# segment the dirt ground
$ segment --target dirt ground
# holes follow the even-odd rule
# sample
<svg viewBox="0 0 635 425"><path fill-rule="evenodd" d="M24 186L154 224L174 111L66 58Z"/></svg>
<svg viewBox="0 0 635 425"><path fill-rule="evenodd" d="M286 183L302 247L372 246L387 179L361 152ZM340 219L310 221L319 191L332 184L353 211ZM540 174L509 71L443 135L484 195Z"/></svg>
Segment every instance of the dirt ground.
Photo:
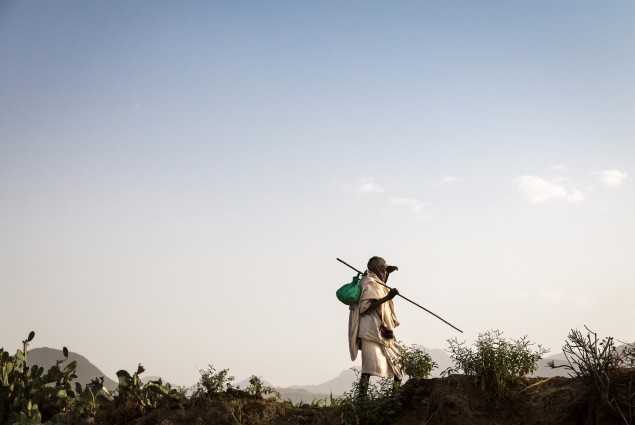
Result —
<svg viewBox="0 0 635 425"><path fill-rule="evenodd" d="M402 407L395 418L388 423L398 425L516 425L520 424L527 425L605 425L635 423L635 406L630 411L624 410L625 417L620 417L607 405L594 397L578 380L571 378L531 378L526 386L500 399L489 398L476 386L472 377L460 375L450 377L408 381L403 387ZM262 425L269 424L292 425L341 425L341 407L327 407L295 406L290 404L266 400L238 399L238 400L201 403L185 408L173 410L161 410L134 422L138 425L163 425L206 424L223 425L227 424ZM614 395L625 403L630 396L630 402L635 405L635 370L631 370L622 376L618 385L621 393Z"/></svg>

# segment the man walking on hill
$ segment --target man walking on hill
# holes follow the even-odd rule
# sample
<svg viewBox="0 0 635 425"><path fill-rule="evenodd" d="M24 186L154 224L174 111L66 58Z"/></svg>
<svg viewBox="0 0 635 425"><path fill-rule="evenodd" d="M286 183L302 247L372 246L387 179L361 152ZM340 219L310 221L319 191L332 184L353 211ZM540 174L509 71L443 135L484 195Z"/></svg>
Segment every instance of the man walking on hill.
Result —
<svg viewBox="0 0 635 425"><path fill-rule="evenodd" d="M396 342L393 331L399 324L394 311L394 305L392 299L399 294L396 288L389 289L381 284L387 282L389 274L399 269L395 266L388 266L385 260L380 257L373 257L368 261L367 270L360 282L361 296L359 301L349 313L349 344L351 359L355 360L360 349L362 353L362 367L361 392L366 393L369 379L371 375L385 378L394 377L395 381L400 382L403 377L403 372L397 361L401 348Z"/></svg>

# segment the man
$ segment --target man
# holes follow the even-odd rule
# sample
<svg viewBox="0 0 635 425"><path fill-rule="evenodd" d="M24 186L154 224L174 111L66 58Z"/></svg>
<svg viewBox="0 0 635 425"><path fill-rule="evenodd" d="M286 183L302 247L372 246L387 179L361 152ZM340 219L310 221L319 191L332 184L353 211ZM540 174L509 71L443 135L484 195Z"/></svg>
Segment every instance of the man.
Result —
<svg viewBox="0 0 635 425"><path fill-rule="evenodd" d="M389 274L399 269L395 266L388 266L385 260L380 257L373 257L368 261L367 270L360 282L361 296L358 304L352 307L349 316L349 346L352 361L356 359L359 349L362 353L362 363L361 392L365 394L370 375L384 378L393 377L396 382L400 382L403 377L403 372L396 360L402 348L396 343L393 331L399 324L394 311L394 305L392 299L400 292L395 288L389 289L381 284L386 284Z"/></svg>

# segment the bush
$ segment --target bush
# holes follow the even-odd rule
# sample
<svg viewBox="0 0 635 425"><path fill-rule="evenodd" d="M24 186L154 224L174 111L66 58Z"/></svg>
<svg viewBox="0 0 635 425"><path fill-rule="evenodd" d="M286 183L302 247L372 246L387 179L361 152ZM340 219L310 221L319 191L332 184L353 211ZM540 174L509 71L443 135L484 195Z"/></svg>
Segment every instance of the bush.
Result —
<svg viewBox="0 0 635 425"><path fill-rule="evenodd" d="M280 393L272 387L264 384L261 377L255 376L257 375L252 375L249 379L249 384L246 388L245 391L249 394L257 398L262 398L267 395L269 398L280 399L281 397Z"/></svg>
<svg viewBox="0 0 635 425"><path fill-rule="evenodd" d="M200 370L201 376L195 392L195 397L214 398L219 396L227 392L227 390L232 388L232 383L235 378L229 375L229 369L224 369L217 372L212 365L208 365L208 370Z"/></svg>
<svg viewBox="0 0 635 425"><path fill-rule="evenodd" d="M162 379L148 381L144 384L140 376L146 369L140 363L133 375L125 370L120 370L116 373L118 378L118 385L112 403L105 403L95 412L95 423L112 425L119 424L127 424L140 417L145 416L159 408L168 408L178 406L185 401L177 389L172 388L169 383L163 383Z"/></svg>
<svg viewBox="0 0 635 425"><path fill-rule="evenodd" d="M553 368L562 367L570 371L569 375L581 380L589 390L589 394L593 395L599 399L601 405L607 406L627 425L632 423L635 419L635 382L630 378L626 384L622 385L617 383L622 371L626 368L632 367L635 362L635 349L632 345L626 346L622 352L617 351L614 337L598 338L597 334L585 326L588 334L584 335L581 331L572 329L564 346L563 351L567 360L568 365L555 366L553 361L549 362L549 366ZM625 387L625 399L618 397L619 387Z"/></svg>
<svg viewBox="0 0 635 425"><path fill-rule="evenodd" d="M553 361L549 361L549 366L553 368L561 367L570 371L569 375L577 378L592 386L598 383L602 386L604 386L603 382L610 376L615 374L624 363L615 346L614 338L609 337L599 340L597 334L585 327L587 331L586 337L581 331L572 329L568 335L568 339L563 347L563 352L569 365L555 366Z"/></svg>
<svg viewBox="0 0 635 425"><path fill-rule="evenodd" d="M456 338L449 340L451 357L456 367L445 372L445 374L461 371L468 375L474 376L481 389L490 395L498 397L504 395L511 386L516 386L522 383L523 378L537 369L537 363L548 350L538 345L535 351L530 347L534 344L529 342L525 336L517 340L512 339L508 340L502 337L502 332L498 330L491 330L479 335L474 345L474 349L465 346L465 342L458 342Z"/></svg>
<svg viewBox="0 0 635 425"><path fill-rule="evenodd" d="M397 361L403 368L405 372L409 377L423 379L428 378L431 374L432 370L436 368L439 365L431 359L433 358L427 353L419 348L415 345L404 348L397 360Z"/></svg>
<svg viewBox="0 0 635 425"><path fill-rule="evenodd" d="M341 419L343 425L359 425L363 424L376 425L391 423L401 408L401 388L399 383L389 379L384 379L366 384L361 378L358 370L354 369L357 377L350 391L346 392L340 397L331 400L331 405L341 407Z"/></svg>

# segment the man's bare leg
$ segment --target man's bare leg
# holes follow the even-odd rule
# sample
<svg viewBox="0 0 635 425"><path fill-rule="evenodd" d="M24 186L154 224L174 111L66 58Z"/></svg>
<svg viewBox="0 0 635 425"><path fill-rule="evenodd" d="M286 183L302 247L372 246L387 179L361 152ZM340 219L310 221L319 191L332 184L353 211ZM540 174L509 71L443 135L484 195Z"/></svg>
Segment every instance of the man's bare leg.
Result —
<svg viewBox="0 0 635 425"><path fill-rule="evenodd" d="M370 374L366 373L362 373L361 376L360 380L359 395L360 398L365 398L367 394L369 384Z"/></svg>

